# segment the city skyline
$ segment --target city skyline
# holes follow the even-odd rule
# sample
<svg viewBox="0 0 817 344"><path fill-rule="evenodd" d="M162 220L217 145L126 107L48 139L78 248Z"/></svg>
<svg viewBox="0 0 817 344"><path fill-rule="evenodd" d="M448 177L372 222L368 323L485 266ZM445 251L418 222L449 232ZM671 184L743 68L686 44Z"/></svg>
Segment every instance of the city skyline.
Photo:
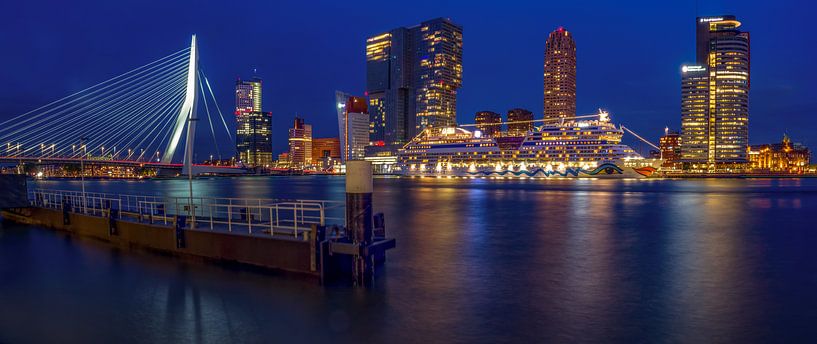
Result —
<svg viewBox="0 0 817 344"><path fill-rule="evenodd" d="M443 6L433 11L410 13L353 26L349 30L325 31L326 27L302 35L314 37L331 37L340 35L344 48L334 51L342 63L326 63L338 73L321 84L305 85L300 79L287 77L287 65L274 56L244 57L219 64L225 57L221 48L240 45L241 40L230 41L190 22L172 30L180 34L178 41L184 40L181 31L199 33L202 47L202 67L210 74L220 105L230 104L232 86L236 76L246 75L255 67L259 68L258 75L265 79L264 103L273 116L273 153L286 150L286 130L296 113L312 123L319 123L334 117L334 103L329 92L339 89L361 94L365 90L363 77L365 69L363 42L371 34L441 16L450 18L464 28L463 86L458 97L457 119L461 123L471 123L475 112L485 110L498 112L517 107L537 110L541 105L541 58L547 33L559 26L568 27L580 44L578 113L592 112L599 107L607 109L617 121L656 141L665 126L680 130L678 86L681 78L680 66L695 62L694 8L661 6L667 14L661 25L668 39L658 42L649 39L651 32L641 33L618 43L636 45L649 42L660 46L644 50L653 61L637 67L644 72L628 73L627 80L616 76L635 67L635 62L623 62L621 54L610 48L609 38L622 30L632 29L634 25L625 21L617 21L606 31L594 24L576 19L580 9L566 8L563 16L550 16L540 11L543 20L535 27L515 25L490 31L476 24L475 20L489 15L489 11L479 6L468 7L474 11L459 11ZM778 41L782 34L804 23L794 19L784 28L773 25L781 18L795 19L801 14L785 3L763 12L751 4L722 4L700 9L700 14L734 14L749 27L753 34L750 144L774 142L785 132L795 140L812 145L817 139L807 117L816 106L808 101L809 87L803 82L815 74L813 69L773 65L775 59L795 55L804 61L814 54L814 48L796 40ZM48 60L38 64L38 70L24 68L3 78L16 87L5 86L0 117L9 118L76 89L90 85L113 73L122 71L159 51L164 52L177 43L171 37L153 45L133 43L133 47L126 49L114 42L96 43L102 34L90 35L76 45L110 46L103 60L94 49L75 51L63 43L49 49L36 44L33 53L59 48L66 57L57 74ZM39 86L37 95L32 97L30 82L15 73L48 73L48 87ZM515 49L513 53L495 50L486 55L486 46L499 36L506 37L509 33L521 37L507 38ZM43 42L42 33L55 34L50 24L38 30L23 25L22 36L39 37L35 42ZM498 18L526 9L536 12L539 8L533 4L517 4L504 12L490 13ZM334 46L325 39L314 42L292 41L294 47ZM314 73L323 72L325 67L306 69L302 63L293 68L310 78ZM10 63L31 53L23 46L5 58ZM334 126L315 126L316 136L333 136ZM273 29L265 31L266 38L275 41L282 39ZM625 19L634 16L621 9L610 14ZM123 39L137 40L145 32L133 32ZM781 45L788 47L785 51L778 51ZM503 65L491 61L509 61ZM327 86L332 88L327 92L320 90ZM635 99L622 99L635 94ZM93 64L92 70L83 64Z"/></svg>

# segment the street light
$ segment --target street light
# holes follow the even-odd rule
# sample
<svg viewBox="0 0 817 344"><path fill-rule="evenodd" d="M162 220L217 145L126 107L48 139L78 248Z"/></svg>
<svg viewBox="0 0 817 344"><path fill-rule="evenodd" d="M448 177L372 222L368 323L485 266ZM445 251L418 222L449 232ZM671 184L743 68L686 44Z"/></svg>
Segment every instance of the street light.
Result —
<svg viewBox="0 0 817 344"><path fill-rule="evenodd" d="M84 173L85 175L84 166L84 159L87 152L87 148L86 141L89 139L83 136L80 140L81 149L83 150L83 154L80 158L81 169L80 173L81 175L81 179L82 201L83 213L87 214L87 206L86 197L85 184Z"/></svg>

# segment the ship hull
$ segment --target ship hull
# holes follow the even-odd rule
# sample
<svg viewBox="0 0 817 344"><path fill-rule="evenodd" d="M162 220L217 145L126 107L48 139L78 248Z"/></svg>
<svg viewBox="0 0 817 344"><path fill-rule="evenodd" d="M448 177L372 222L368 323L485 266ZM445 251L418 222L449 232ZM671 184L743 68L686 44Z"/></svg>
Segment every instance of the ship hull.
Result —
<svg viewBox="0 0 817 344"><path fill-rule="evenodd" d="M417 169L406 168L402 171L404 176L421 177L470 177L493 178L527 178L550 179L577 178L596 178L611 179L644 178L650 177L655 175L656 169L650 166L630 167L623 164L611 163L604 163L597 167L588 169L580 168L568 168L556 170L551 169L533 168L521 170L507 170L464 168L445 168Z"/></svg>

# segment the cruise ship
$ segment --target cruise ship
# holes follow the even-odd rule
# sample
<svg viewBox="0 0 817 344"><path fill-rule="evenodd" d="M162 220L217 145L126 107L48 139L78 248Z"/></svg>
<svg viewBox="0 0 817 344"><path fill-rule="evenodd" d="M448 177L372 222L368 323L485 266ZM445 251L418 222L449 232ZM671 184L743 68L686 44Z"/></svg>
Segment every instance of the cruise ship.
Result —
<svg viewBox="0 0 817 344"><path fill-rule="evenodd" d="M508 177L515 178L642 178L654 175L661 161L657 159L645 159L628 146L620 143L625 129L612 123L608 114L601 111L597 114L566 119L557 123L545 124L523 133L504 132L489 138L478 130L468 130L461 127L427 128L398 152L398 168L403 175L410 176Z"/></svg>

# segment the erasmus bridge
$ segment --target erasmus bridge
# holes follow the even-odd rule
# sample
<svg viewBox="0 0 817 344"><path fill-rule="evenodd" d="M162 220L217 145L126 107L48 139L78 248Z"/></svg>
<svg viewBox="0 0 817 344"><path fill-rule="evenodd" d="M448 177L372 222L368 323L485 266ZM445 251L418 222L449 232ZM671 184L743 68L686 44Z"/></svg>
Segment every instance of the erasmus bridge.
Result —
<svg viewBox="0 0 817 344"><path fill-rule="evenodd" d="M208 80L199 67L199 55L195 35L192 35L191 46L156 60L0 123L0 162L47 164L83 163L116 166L146 166L161 169L201 171L204 165L193 169L193 149L197 123L206 121L215 147L220 156L216 138L216 131L224 130L232 141L232 136L216 101ZM206 118L198 118L200 104L205 110ZM215 110L212 115L208 99Z"/></svg>

